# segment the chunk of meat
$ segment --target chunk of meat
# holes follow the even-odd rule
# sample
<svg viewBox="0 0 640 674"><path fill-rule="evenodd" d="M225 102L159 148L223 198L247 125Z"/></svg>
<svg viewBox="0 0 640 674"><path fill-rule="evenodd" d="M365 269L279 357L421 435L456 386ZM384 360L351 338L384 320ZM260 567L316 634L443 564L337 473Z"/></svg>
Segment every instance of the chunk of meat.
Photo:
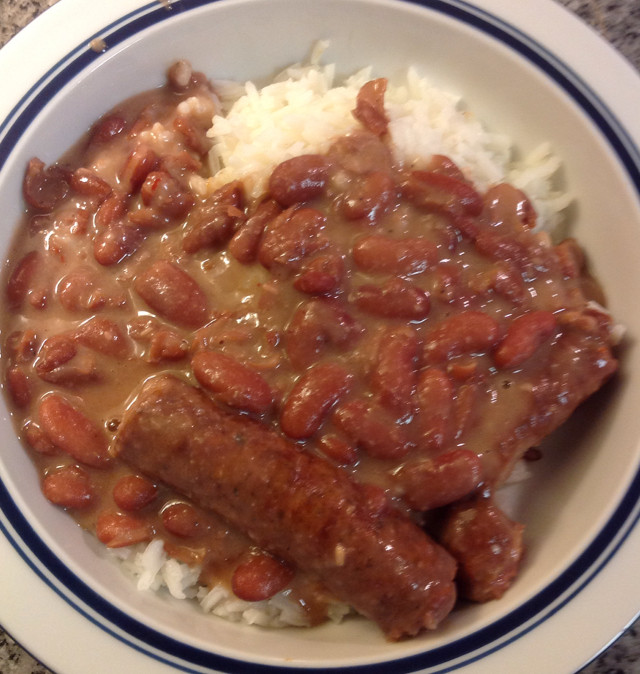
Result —
<svg viewBox="0 0 640 674"><path fill-rule="evenodd" d="M453 580L456 567L451 557L408 518L395 509L387 499L371 499L369 489L352 481L347 474L329 463L300 449L250 419L240 419L222 412L205 394L171 375L161 375L146 382L123 418L116 440L117 455L151 478L168 484L204 508L211 509L248 534L255 544L286 562L315 573L331 593L377 623L391 641L436 627L450 611L456 598Z"/></svg>

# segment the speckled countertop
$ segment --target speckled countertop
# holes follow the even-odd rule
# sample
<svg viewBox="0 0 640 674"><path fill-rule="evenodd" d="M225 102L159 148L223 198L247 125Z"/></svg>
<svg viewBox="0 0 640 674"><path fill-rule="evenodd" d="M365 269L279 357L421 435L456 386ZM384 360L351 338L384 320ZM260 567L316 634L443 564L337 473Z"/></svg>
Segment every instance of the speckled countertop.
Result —
<svg viewBox="0 0 640 674"><path fill-rule="evenodd" d="M592 26L630 61L640 72L640 0L556 0ZM580 674L640 674L640 619L633 626ZM0 0L0 48L22 28L57 0ZM0 627L0 674L51 674L49 670L36 661L17 644Z"/></svg>

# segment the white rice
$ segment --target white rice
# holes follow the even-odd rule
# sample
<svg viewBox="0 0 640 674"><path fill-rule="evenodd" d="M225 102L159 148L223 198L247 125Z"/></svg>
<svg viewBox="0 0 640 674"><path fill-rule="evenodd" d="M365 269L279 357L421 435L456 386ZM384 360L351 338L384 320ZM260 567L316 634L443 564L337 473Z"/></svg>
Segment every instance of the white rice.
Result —
<svg viewBox="0 0 640 674"><path fill-rule="evenodd" d="M264 191L267 178L274 166L287 159L302 153L325 153L334 139L359 126L352 114L359 88L373 76L370 68L363 69L337 85L335 65L318 65L325 43L318 43L309 65L289 67L275 82L260 89L253 83L217 83L224 114L215 115L209 134L214 142L211 157L212 179L194 179L192 187L202 194L210 193L227 182L238 179L244 181L250 195L258 198ZM460 97L433 87L411 67L402 82L390 82L385 97L386 111L390 120L389 130L398 162L406 166L421 166L434 154L448 155L481 190L499 182L508 181L526 192L538 211L540 228L554 229L571 200L570 196L555 189L553 183L560 164L548 143L542 144L522 162L515 162L512 141L503 135L490 132L466 109ZM167 557L161 540L155 540L148 545L114 551L126 571L134 577L140 591L165 591L177 599L196 599L203 611L229 620L264 626L306 625L305 612L283 592L266 601L252 603L238 599L225 586L203 587L198 581L200 570ZM337 603L331 609L330 618L338 622L351 611L346 605ZM149 131L150 140L163 144L162 128Z"/></svg>
<svg viewBox="0 0 640 674"><path fill-rule="evenodd" d="M320 43L308 65L296 65L287 69L272 83L260 89L251 81L242 86L219 83L224 113L215 116L209 134L214 143L211 154L212 179L193 185L199 192L208 193L235 179L243 180L250 196L257 197L264 192L268 175L278 163L300 154L326 152L334 139L355 129L359 124L352 114L359 88L374 76L370 68L366 68L337 83L335 64L320 65L318 60L325 44ZM397 162L406 166L421 166L434 154L443 154L451 158L481 191L496 183L507 181L522 189L532 201L539 215L539 226L551 230L559 223L562 212L570 203L572 197L554 188L554 177L561 165L548 143L543 143L521 161L514 161L514 144L505 135L491 132L465 107L461 97L434 87L412 67L401 82L388 82L384 105L389 119L389 131Z"/></svg>

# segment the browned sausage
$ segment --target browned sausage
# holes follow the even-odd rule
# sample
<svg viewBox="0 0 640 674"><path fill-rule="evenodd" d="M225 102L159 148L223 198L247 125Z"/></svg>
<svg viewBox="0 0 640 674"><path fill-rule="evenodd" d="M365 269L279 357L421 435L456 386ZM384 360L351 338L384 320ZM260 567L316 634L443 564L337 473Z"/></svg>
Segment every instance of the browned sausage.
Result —
<svg viewBox="0 0 640 674"><path fill-rule="evenodd" d="M164 481L204 508L212 509L249 535L258 546L289 563L315 573L331 593L377 623L391 641L416 634L423 629L434 629L450 611L455 601L454 575L457 567L451 557L406 516L395 509L387 499L371 499L371 489L352 481L346 473L320 458L304 452L258 423L226 414L206 397L205 393L170 375L161 375L146 382L120 424L115 447L121 458L154 480Z"/></svg>

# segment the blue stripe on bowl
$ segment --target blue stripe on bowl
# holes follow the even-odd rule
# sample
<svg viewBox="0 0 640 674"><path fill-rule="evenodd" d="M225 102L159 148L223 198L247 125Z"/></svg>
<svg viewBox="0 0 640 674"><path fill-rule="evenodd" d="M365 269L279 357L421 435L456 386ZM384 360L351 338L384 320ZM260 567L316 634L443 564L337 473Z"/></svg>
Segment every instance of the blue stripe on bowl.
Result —
<svg viewBox="0 0 640 674"><path fill-rule="evenodd" d="M533 598L504 617L464 638L411 657L378 664L322 669L349 674L405 674L426 669L433 674L443 674L468 665L507 645L527 633L562 608L606 566L640 519L640 469L627 492L606 524L584 552L557 578ZM37 534L14 503L5 485L0 480L0 508L5 519L0 518L0 529L27 565L62 598L97 626L129 646L179 670L196 673L213 669L234 674L290 674L314 669L250 664L216 655L174 640L140 623L107 602L62 564ZM509 46L545 73L579 105L607 140L640 195L640 153L632 140L603 101L569 68L544 47L517 29L487 12L461 0L401 0L435 11L462 22ZM0 166L52 95L100 56L84 43L70 52L33 85L0 126ZM110 46L115 46L153 26L170 19L178 12L190 11L219 0L183 0L169 9L154 2L130 13L96 33L93 37L106 39Z"/></svg>

